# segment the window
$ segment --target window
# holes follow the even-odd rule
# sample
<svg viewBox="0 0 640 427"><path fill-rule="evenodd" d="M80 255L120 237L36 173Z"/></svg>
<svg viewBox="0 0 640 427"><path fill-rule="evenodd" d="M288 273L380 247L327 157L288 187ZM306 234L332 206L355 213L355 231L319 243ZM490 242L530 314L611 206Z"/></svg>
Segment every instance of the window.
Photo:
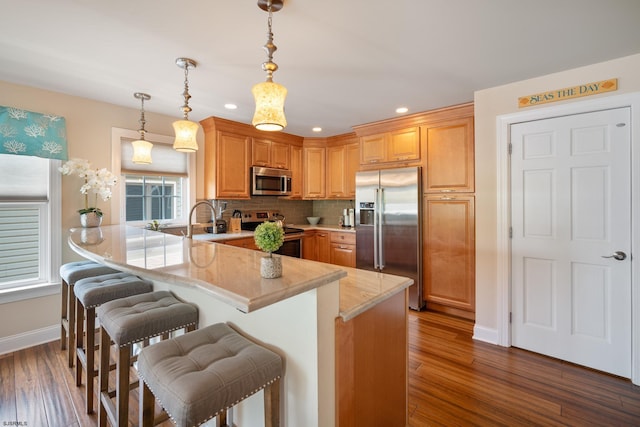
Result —
<svg viewBox="0 0 640 427"><path fill-rule="evenodd" d="M137 221L164 220L182 219L182 200L184 179L182 177L133 175L125 174L126 188L126 221Z"/></svg>
<svg viewBox="0 0 640 427"><path fill-rule="evenodd" d="M112 209L115 209L114 203L120 203L119 207L121 222L146 224L154 219L164 223L185 223L189 207L195 199L195 180L190 178L191 171L195 170L195 156L172 150L173 137L145 133L145 139L154 144L152 151L152 165L138 165L131 161L133 152L131 142L139 137L138 132L122 129L112 128L112 145L114 155L113 162L113 171L121 171L121 184L118 200L112 200Z"/></svg>
<svg viewBox="0 0 640 427"><path fill-rule="evenodd" d="M58 292L61 241L60 222L60 175L58 171L61 161L21 155L0 154L0 302L7 302L52 294Z"/></svg>

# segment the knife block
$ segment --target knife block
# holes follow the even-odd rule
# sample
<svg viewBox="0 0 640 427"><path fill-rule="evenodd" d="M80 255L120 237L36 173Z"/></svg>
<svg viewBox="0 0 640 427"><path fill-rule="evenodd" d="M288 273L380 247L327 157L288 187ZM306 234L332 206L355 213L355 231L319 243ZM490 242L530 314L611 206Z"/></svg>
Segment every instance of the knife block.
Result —
<svg viewBox="0 0 640 427"><path fill-rule="evenodd" d="M240 218L230 218L230 232L240 232L241 230L241 225L242 219Z"/></svg>

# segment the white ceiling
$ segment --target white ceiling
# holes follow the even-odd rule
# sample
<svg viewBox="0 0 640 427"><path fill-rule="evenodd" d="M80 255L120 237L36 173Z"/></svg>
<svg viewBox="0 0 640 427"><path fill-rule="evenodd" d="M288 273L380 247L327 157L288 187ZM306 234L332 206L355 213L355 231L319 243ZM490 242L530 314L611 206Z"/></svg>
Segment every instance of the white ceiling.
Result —
<svg viewBox="0 0 640 427"><path fill-rule="evenodd" d="M640 52L640 0L285 0L284 8L273 16L274 42L278 48L273 59L280 67L273 80L289 88L285 111L289 125L284 131L303 136L329 136L350 132L352 126L393 117L397 106L407 106L411 113L472 101L474 91ZM265 50L267 13L259 9L255 0L0 0L0 80L47 89L139 109L133 92L147 92L153 98L145 104L146 110L180 117L184 72L174 64L177 57L190 57L199 63L189 74L191 119L198 120L214 115L249 124L253 113L252 85L265 79L260 64L266 60ZM225 102L239 105L235 112L224 109ZM320 135L311 132L313 125L325 129ZM147 130L153 132L153 122L147 122Z"/></svg>

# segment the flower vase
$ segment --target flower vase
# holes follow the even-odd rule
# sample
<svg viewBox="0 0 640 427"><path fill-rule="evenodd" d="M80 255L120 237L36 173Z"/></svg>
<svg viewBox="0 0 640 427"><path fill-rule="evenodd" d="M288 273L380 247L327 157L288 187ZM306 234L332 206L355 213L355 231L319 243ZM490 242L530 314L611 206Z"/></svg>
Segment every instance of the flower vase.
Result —
<svg viewBox="0 0 640 427"><path fill-rule="evenodd" d="M261 258L261 267L260 271L262 277L268 279L282 277L282 261L280 257L267 256Z"/></svg>
<svg viewBox="0 0 640 427"><path fill-rule="evenodd" d="M102 216L100 216L95 212L87 212L89 213L84 213L80 215L80 219L82 227L86 228L99 227L102 222Z"/></svg>

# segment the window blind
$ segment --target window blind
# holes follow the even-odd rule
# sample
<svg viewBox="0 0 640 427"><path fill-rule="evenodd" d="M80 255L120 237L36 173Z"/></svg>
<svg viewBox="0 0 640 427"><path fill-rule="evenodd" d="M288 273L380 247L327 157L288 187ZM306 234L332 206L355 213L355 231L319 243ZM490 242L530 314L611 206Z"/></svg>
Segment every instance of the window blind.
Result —
<svg viewBox="0 0 640 427"><path fill-rule="evenodd" d="M21 282L38 279L40 275L40 252L41 248L40 235L40 213L41 207L36 205L32 207L0 207L0 288L9 283Z"/></svg>
<svg viewBox="0 0 640 427"><path fill-rule="evenodd" d="M44 201L48 200L49 179L49 160L43 158L27 156L19 156L8 154L0 154L0 201L4 202L11 201Z"/></svg>
<svg viewBox="0 0 640 427"><path fill-rule="evenodd" d="M152 158L152 163L147 165L143 164L136 164L132 162L133 150L131 139L123 139L121 145L121 167L122 173L132 174L151 175L178 176L188 177L188 158L186 153L175 151L170 144L154 143L151 154Z"/></svg>

